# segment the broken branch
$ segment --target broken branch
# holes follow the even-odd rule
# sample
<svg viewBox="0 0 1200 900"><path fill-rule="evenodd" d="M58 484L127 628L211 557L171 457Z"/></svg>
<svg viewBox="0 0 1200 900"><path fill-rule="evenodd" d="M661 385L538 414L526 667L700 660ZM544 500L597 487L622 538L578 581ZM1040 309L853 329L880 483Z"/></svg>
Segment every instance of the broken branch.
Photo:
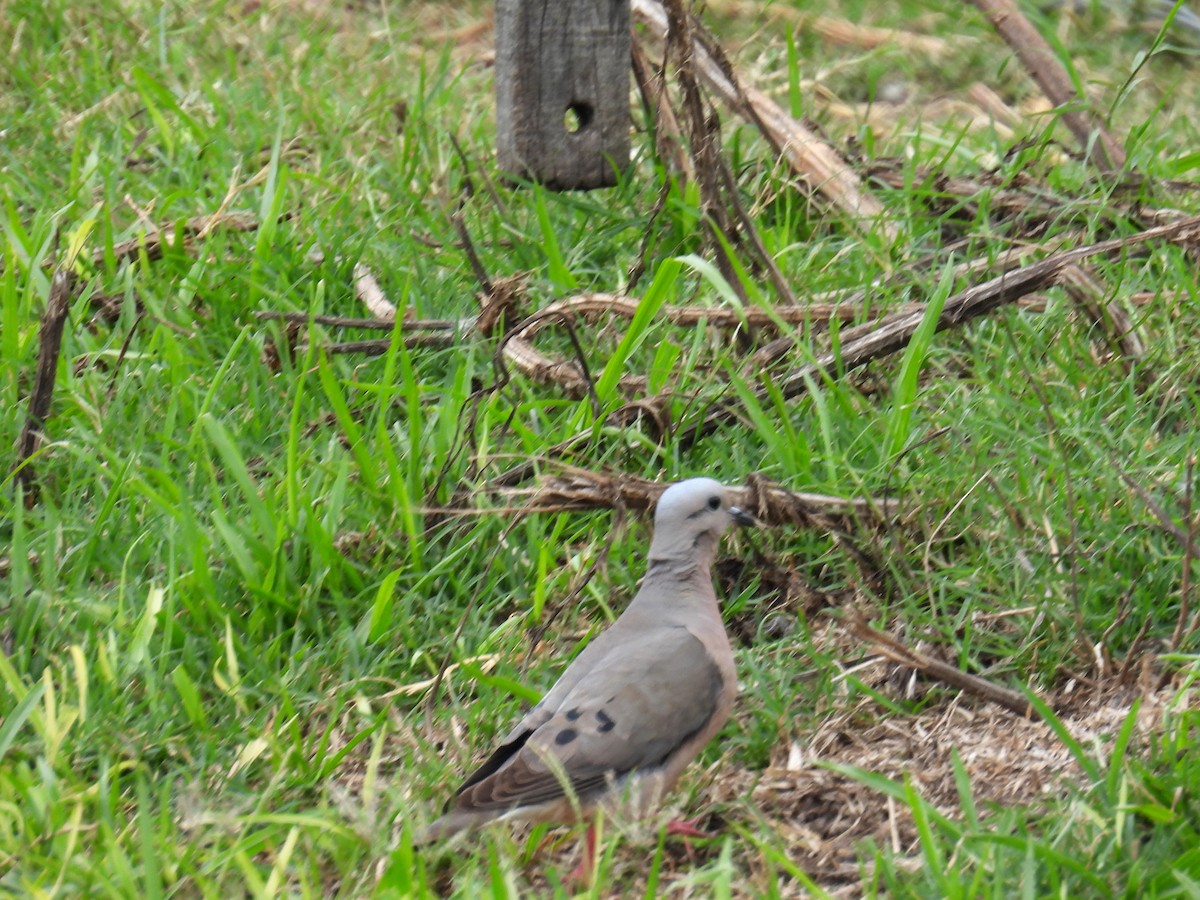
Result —
<svg viewBox="0 0 1200 900"><path fill-rule="evenodd" d="M27 419L19 437L15 469L15 480L27 490L25 504L30 507L37 499L37 481L31 459L43 439L45 425L49 418L59 359L63 332L75 281L69 269L59 268L53 274L45 310L43 314L39 331L39 348L33 386L30 393Z"/></svg>
<svg viewBox="0 0 1200 900"><path fill-rule="evenodd" d="M999 705L1027 719L1035 719L1035 711L1026 696L1019 692L995 684L983 678L963 671L939 660L933 659L907 646L892 635L871 627L862 612L856 609L849 609L844 619L846 629L854 636L871 644L885 657L895 663L917 671L926 676L981 697Z"/></svg>

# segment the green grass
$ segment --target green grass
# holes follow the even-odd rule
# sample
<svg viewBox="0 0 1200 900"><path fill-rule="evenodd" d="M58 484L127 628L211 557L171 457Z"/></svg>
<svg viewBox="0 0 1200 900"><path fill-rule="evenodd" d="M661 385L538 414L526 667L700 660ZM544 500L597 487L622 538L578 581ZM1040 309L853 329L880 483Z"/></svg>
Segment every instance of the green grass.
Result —
<svg viewBox="0 0 1200 900"><path fill-rule="evenodd" d="M806 824L749 793L769 767L842 715L851 731L934 722L956 695L932 684L913 697L876 669L845 673L870 652L841 638L832 620L848 602L950 662L1008 686L1071 699L1092 690L1121 705L1146 692L1143 719L1084 739L1064 726L1046 737L1073 765L1045 794L1000 805L956 756L953 804L924 797L917 782L832 762L846 787L907 812L912 839L899 849L859 834L855 893L898 896L1197 896L1200 884L1195 634L1166 654L1179 612L1184 550L1123 476L1136 480L1184 530L1186 461L1197 452L1200 285L1188 250L1155 244L1093 263L1114 296L1151 295L1134 313L1149 353L1132 371L1109 357L1104 336L1056 289L1041 310L1004 309L957 330L921 334L903 355L813 380L800 398L754 391L840 339L809 332L776 369L745 375L746 346L712 328L673 326L653 313L663 304L727 304L733 296L703 240L697 189L673 185L655 217L662 176L637 108L636 163L617 188L580 195L506 186L494 168L491 70L443 36L486 15L489 5L0 2L0 200L0 447L13 448L24 421L53 259L79 248L80 291L70 309L35 502L4 466L0 489L0 892L31 896L329 896L564 893L571 844L498 828L453 851L413 850L408 827L430 820L465 769L635 591L648 528L643 516L605 512L515 515L473 492L490 478L529 458L550 475L564 464L668 480L704 472L739 485L754 471L801 491L896 497L902 512L890 526L848 525L874 569L818 527L733 537L723 552L741 574L724 592L744 687L734 719L681 785L673 801L693 814L716 810L717 836L692 848L610 828L594 893L785 896L837 886L795 835ZM975 282L949 272L966 258L999 258L1019 241L1084 243L1138 230L1128 192L1058 151L1066 130L1041 117L1013 139L924 107L982 80L1015 106L1030 93L1024 75L977 17L957 4L846 4L845 16L872 24L962 36L961 52L930 60L893 48L839 48L766 16L792 9L777 2L756 22L717 3L711 19L755 80L871 161L894 158L905 185L876 189L905 239L893 246L808 198L750 129L726 122L724 146L762 240L798 295L869 287L858 323L908 302L938 302ZM369 265L401 312L437 319L472 315L478 289L450 218L457 207L490 277L525 276L524 313L576 291L623 291L643 243L648 247L638 318L579 327L596 394L579 400L494 367L495 341L471 334L449 349L408 349L397 339L381 357L325 356L333 328L302 326L297 355L265 360L289 335L256 311L363 315L353 289L355 263ZM1089 44L1084 23L1048 21L1127 146L1141 204L1197 212L1195 195L1162 184L1197 176L1197 95L1191 51L1151 46L1154 35L1111 29ZM683 425L717 398L735 403L740 417L690 450L640 424L614 425L623 373L645 374ZM992 207L996 197L949 198L934 176L987 173L997 187L1036 178L1052 208L1016 216ZM253 232L215 225L201 240L118 257L120 243L224 209L252 217ZM748 302L768 308L779 300L744 258L737 273ZM905 83L915 103L861 107L889 79ZM1114 679L1128 655L1149 654L1143 681ZM431 712L419 686L454 662ZM484 514L432 520L435 504L479 506ZM574 353L564 330L537 338L545 352ZM568 459L552 448L584 434Z"/></svg>

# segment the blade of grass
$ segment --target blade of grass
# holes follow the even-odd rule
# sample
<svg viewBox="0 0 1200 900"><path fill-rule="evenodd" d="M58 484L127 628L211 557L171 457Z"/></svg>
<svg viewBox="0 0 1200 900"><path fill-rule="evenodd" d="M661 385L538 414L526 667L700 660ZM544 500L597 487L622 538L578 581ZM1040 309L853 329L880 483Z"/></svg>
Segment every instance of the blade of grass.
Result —
<svg viewBox="0 0 1200 900"><path fill-rule="evenodd" d="M1031 705L1042 719L1051 729L1070 753L1087 777L1090 785L1099 785L1103 781L1097 761L1091 757L1074 737L1054 711L1044 700L1028 687L1022 687L1023 692Z"/></svg>
<svg viewBox="0 0 1200 900"><path fill-rule="evenodd" d="M596 384L596 393L602 405L606 405L612 401L620 378L625 373L628 360L645 339L649 326L668 297L676 290L681 268L679 261L667 258L659 267L651 284L638 304L637 309L616 349L605 366Z"/></svg>
<svg viewBox="0 0 1200 900"><path fill-rule="evenodd" d="M939 318L952 289L954 277L954 267L947 265L938 286L928 300L920 323L905 350L900 370L892 391L892 409L889 417L886 444L888 456L895 457L902 452L910 436L920 374L927 358L933 337L936 332Z"/></svg>
<svg viewBox="0 0 1200 900"><path fill-rule="evenodd" d="M40 702L46 686L40 682L31 688L25 691L21 698L0 724L0 761L2 761L14 742L17 734L33 712L36 706Z"/></svg>

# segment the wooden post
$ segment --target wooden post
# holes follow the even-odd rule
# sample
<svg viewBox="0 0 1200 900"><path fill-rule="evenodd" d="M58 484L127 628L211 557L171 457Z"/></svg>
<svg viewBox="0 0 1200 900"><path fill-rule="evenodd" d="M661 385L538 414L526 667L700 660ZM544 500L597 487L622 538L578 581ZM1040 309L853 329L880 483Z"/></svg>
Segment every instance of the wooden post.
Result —
<svg viewBox="0 0 1200 900"><path fill-rule="evenodd" d="M552 189L587 189L614 185L629 156L630 0L496 0L497 150L500 169L539 181Z"/></svg>

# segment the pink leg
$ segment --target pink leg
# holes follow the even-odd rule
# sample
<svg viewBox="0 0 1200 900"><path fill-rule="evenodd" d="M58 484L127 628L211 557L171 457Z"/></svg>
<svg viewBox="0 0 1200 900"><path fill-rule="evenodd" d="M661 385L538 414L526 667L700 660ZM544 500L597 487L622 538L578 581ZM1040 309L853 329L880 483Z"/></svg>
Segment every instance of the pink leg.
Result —
<svg viewBox="0 0 1200 900"><path fill-rule="evenodd" d="M681 820L673 819L668 822L665 829L667 835L689 838L710 838L714 835L699 828L698 824L703 817L698 817L688 820Z"/></svg>
<svg viewBox="0 0 1200 900"><path fill-rule="evenodd" d="M715 836L699 828L698 824L703 817L698 817L688 820L671 819L665 827L665 833L670 836L682 837L685 851L688 859L694 862L695 858L690 838L710 838Z"/></svg>
<svg viewBox="0 0 1200 900"><path fill-rule="evenodd" d="M574 884L581 884L589 881L593 873L596 856L596 846L597 838L595 826L589 825L583 843L581 860L568 876L568 882Z"/></svg>

